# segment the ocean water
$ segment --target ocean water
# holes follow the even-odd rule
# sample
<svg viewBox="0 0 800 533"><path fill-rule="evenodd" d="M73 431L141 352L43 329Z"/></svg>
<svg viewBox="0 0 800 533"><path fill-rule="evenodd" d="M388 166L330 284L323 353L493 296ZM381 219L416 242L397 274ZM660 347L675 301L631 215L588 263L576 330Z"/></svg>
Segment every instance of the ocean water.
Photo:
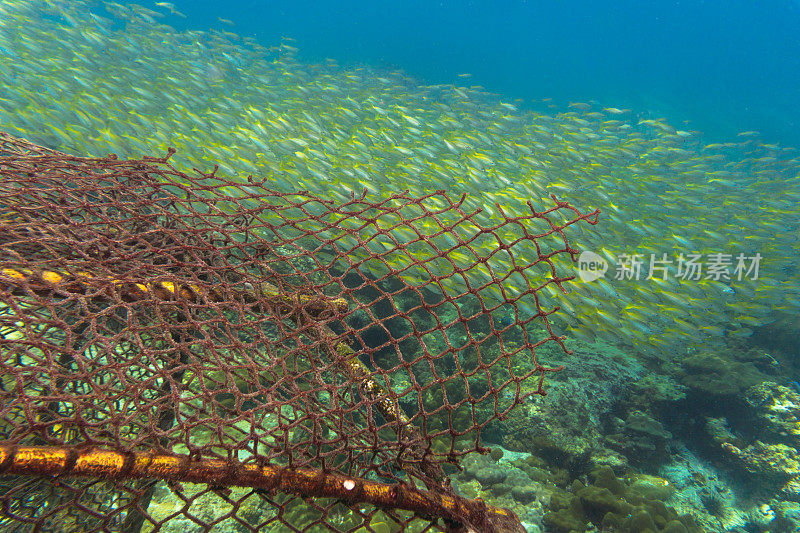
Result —
<svg viewBox="0 0 800 533"><path fill-rule="evenodd" d="M364 261L361 274L378 278L394 271L381 290L402 286L435 290L434 302L449 298L473 311L490 306L494 331L468 332L454 304L437 314L438 327L408 335L439 359L422 370L401 365L384 377L394 358L375 348L408 333L395 323L363 335L357 347L377 351L361 359L393 390L406 391L398 401L409 413L440 406L444 393L463 400L465 391L420 389L436 379L435 372L451 373L476 396L489 390L475 416L486 423L482 441L496 449L489 455L471 454L453 481L460 493L515 510L531 532L605 529L692 531L796 531L800 524L800 133L799 3L778 1L766 8L751 2L407 2L358 4L341 2L161 2L143 7L131 2L9 0L0 4L0 130L75 155L136 158L178 148L170 163L183 172L217 170L227 184L221 191L241 208L255 208L254 183L262 181L283 192L303 191L339 206L364 192L369 202L406 190L413 199L443 189L454 199L467 194L461 207L471 218L446 230L430 216L399 223L393 214L367 222L348 217L322 236L350 261ZM530 210L553 206L552 194L586 214L600 210L596 225L572 223L563 232L581 257L575 264L563 252L552 260L555 271L578 278L559 290L543 257L564 243L543 238L536 250L508 218L520 217L542 231ZM242 444L225 431L202 430L177 437L177 450L216 438L227 451ZM158 520L176 511L178 488L161 484L150 510ZM219 519L227 509L199 484L191 489L205 520ZM521 348L531 336L543 340L542 311L550 312L551 333L564 336L567 355L553 338L533 355ZM395 295L352 321L380 321L389 306L411 306L410 290ZM25 347L14 310L2 304L3 340ZM607 488L616 497L603 514L581 503ZM6 422L51 433L26 418L31 409L5 410ZM5 284L39 274L15 264L1 272ZM529 375L517 392L514 380L501 392L486 384L509 379L509 373ZM549 374L540 390L538 363L566 368ZM38 402L37 398L3 390L7 402ZM251 409L219 400L211 393L207 402L221 409ZM71 273L48 271L44 280L56 286ZM461 413L440 424L470 424L477 420ZM436 194L424 208L438 210L450 202ZM562 205L552 218L569 222L575 214ZM516 409L502 421L492 405L508 406ZM500 330L506 345L482 344ZM477 372L479 348L492 368ZM18 240L0 248L10 262ZM5 370L12 368L11 351L0 353ZM380 516L375 531L394 531ZM247 510L266 520L267 507ZM420 207L412 201L404 213L419 214ZM195 382L185 384L188 397L197 393ZM359 518L342 510L347 525ZM174 294L175 283L157 286ZM477 371L463 379L465 364Z"/></svg>
<svg viewBox="0 0 800 533"><path fill-rule="evenodd" d="M285 36L295 38L302 59L316 61L332 57L344 65L366 64L400 69L428 84L459 82L458 74L472 73L471 82L510 99L538 100L551 97L556 103L599 101L602 105L633 109L642 116L665 117L674 125L703 132L711 143L729 140L741 131L758 130L766 141L800 146L800 41L796 38L800 20L800 3L784 0L765 5L747 1L625 1L609 3L574 0L559 2L519 1L475 1L343 2L331 1L265 2L250 0L227 3L200 1L174 4L189 16L175 27L226 28L217 18L234 21L236 33L253 36L267 46Z"/></svg>

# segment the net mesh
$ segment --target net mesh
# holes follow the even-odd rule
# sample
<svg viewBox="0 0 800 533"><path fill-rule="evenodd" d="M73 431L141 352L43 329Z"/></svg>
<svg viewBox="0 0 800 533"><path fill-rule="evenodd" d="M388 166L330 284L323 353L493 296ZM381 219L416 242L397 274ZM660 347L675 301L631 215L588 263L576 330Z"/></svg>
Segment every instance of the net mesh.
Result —
<svg viewBox="0 0 800 533"><path fill-rule="evenodd" d="M557 199L548 210L510 214L494 205L495 226L481 227L461 207L463 200L439 191L421 198L400 194L372 202L362 194L341 205L309 194L273 191L262 179L233 180L195 170L191 176L174 168L167 157L129 160L75 157L4 135L0 139L0 487L4 531L332 531L521 530L512 512L459 497L446 479L466 453L483 452L481 430L542 389L545 373L555 370L538 362L535 351L546 342L562 343L549 324L553 295L569 278L558 273L575 254L563 233L572 223L596 223L597 212L584 214ZM528 291L508 289L504 281L524 275Z"/></svg>

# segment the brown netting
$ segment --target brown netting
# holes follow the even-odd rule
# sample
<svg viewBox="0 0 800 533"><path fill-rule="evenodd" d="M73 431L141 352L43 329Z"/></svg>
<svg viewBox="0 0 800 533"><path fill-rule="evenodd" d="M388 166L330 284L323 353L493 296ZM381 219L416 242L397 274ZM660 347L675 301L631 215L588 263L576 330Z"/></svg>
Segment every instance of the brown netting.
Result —
<svg viewBox="0 0 800 533"><path fill-rule="evenodd" d="M566 280L556 266L574 256L563 230L578 221L596 222L597 213L583 214L562 201L546 211L510 216L496 205L495 224L481 226L461 202L440 191L419 199L401 193L385 199L354 198L343 206L305 193L278 193L262 180L233 181L211 174L186 175L162 159L77 158L4 135L0 136L0 487L3 531L425 531L430 530L521 531L514 513L457 496L446 478L466 453L483 451L480 430L504 417L530 393L543 393L542 380L548 369L536 360L535 349L548 341L562 342L551 330L546 294ZM523 275L528 281L528 291L506 289L508 278ZM497 275L500 260L508 267Z"/></svg>

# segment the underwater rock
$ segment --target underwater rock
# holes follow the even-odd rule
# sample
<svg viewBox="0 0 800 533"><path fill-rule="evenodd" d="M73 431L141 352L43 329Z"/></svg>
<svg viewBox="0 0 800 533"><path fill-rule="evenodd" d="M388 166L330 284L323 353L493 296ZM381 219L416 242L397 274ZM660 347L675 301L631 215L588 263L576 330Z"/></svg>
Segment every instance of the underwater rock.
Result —
<svg viewBox="0 0 800 533"><path fill-rule="evenodd" d="M588 459L592 451L590 443L576 436L574 441L570 442L562 438L556 439L545 436L539 437L531 437L527 445L528 448L533 454L543 458L549 464L561 468L567 469L571 472L576 473L588 470Z"/></svg>
<svg viewBox="0 0 800 533"><path fill-rule="evenodd" d="M626 456L631 462L639 464L646 464L652 467L665 461L668 457L667 443L672 438L672 434L663 428L662 424L645 413L638 411L634 411L628 417L620 433L609 434L605 438L605 442L608 447L618 451Z"/></svg>
<svg viewBox="0 0 800 533"><path fill-rule="evenodd" d="M678 520L669 521L661 531L661 533L688 533L688 529Z"/></svg>
<svg viewBox="0 0 800 533"><path fill-rule="evenodd" d="M620 473L625 471L629 466L628 458L614 450L604 447L600 447L591 449L588 459L588 462L591 466L596 468L603 467L609 467L614 471Z"/></svg>
<svg viewBox="0 0 800 533"><path fill-rule="evenodd" d="M716 418L712 417L708 417L704 426L707 434L717 446L721 446L726 443L732 444L738 447L742 447L746 445L746 442L732 432L729 426L728 421L725 417L720 417Z"/></svg>
<svg viewBox="0 0 800 533"><path fill-rule="evenodd" d="M490 457L495 461L499 461L503 458L504 454L502 448L498 447L493 447L490 452Z"/></svg>
<svg viewBox="0 0 800 533"><path fill-rule="evenodd" d="M572 474L585 473L598 466L609 465L621 472L627 466L625 458L604 445L605 420L625 394L630 383L635 383L647 370L618 348L599 344L590 349L583 345L570 346L576 351L572 357L562 360L556 352L543 354L555 364L566 363L566 369L549 377L546 398L540 398L512 412L506 422L503 444L507 449L529 452L545 458L549 464L569 470Z"/></svg>
<svg viewBox="0 0 800 533"><path fill-rule="evenodd" d="M458 482L457 485L458 492L463 496L470 499L474 499L480 497L482 489L480 483L475 480L466 481L462 479L462 481Z"/></svg>
<svg viewBox="0 0 800 533"><path fill-rule="evenodd" d="M800 476L796 476L788 481L781 489L778 494L782 499L793 502L800 502Z"/></svg>
<svg viewBox="0 0 800 533"><path fill-rule="evenodd" d="M763 433L760 437L769 437L797 446L800 442L800 395L792 389L773 382L764 382L747 390L744 398L746 402L752 409Z"/></svg>
<svg viewBox="0 0 800 533"><path fill-rule="evenodd" d="M627 515L633 507L606 488L590 485L578 491L576 495L579 499L584 513L591 522L596 523L601 522L604 517L610 513Z"/></svg>
<svg viewBox="0 0 800 533"><path fill-rule="evenodd" d="M671 497L676 492L676 487L667 480L658 476L643 474L635 474L629 483L628 488L630 492L638 494L645 499L665 501Z"/></svg>
<svg viewBox="0 0 800 533"><path fill-rule="evenodd" d="M534 455L531 455L526 458L514 462L515 469L525 473L531 481L544 485L550 484L563 487L567 485L571 479L567 470L554 467L548 467L547 463L542 459ZM512 477L515 472L511 471L509 477Z"/></svg>
<svg viewBox="0 0 800 533"><path fill-rule="evenodd" d="M622 496L627 492L627 488L621 479L617 478L612 470L609 468L600 467L592 473L594 485L607 489L616 496Z"/></svg>
<svg viewBox="0 0 800 533"><path fill-rule="evenodd" d="M501 483L493 484L491 487L491 492L496 496L501 497L511 492L517 488L509 484L504 482Z"/></svg>
<svg viewBox="0 0 800 533"><path fill-rule="evenodd" d="M561 472L552 472L545 470L546 464L540 459L534 456L510 453L503 456L518 456L514 461L504 461L498 464L494 458L500 455L496 453L487 455L471 454L466 456L462 463L464 470L453 477L453 482L459 494L473 499L478 497L483 498L489 505L496 505L514 510L526 526L527 531L536 531L543 513L543 506L550 501L552 493L559 490L553 482L565 482L566 476ZM498 471L503 474L503 480L499 481Z"/></svg>
<svg viewBox="0 0 800 533"><path fill-rule="evenodd" d="M528 504L532 502L537 498L539 491L533 486L528 485L526 486L517 486L513 487L512 491L512 495L514 499L518 502L522 504Z"/></svg>
<svg viewBox="0 0 800 533"><path fill-rule="evenodd" d="M775 515L775 519L769 524L771 531L780 532L785 531L795 533L800 530L800 503L789 501L781 501L771 500L769 506Z"/></svg>
<svg viewBox="0 0 800 533"><path fill-rule="evenodd" d="M736 460L748 473L757 474L767 480L784 482L800 474L800 452L795 448L781 444L767 444L757 440L752 444L743 449L726 442L721 448Z"/></svg>
<svg viewBox="0 0 800 533"><path fill-rule="evenodd" d="M634 411L629 416L626 422L625 429L627 433L639 435L659 440L668 440L672 438L672 434L664 429L661 423L641 411Z"/></svg>
<svg viewBox="0 0 800 533"><path fill-rule="evenodd" d="M543 523L551 532L562 533L591 531L601 528L605 531L624 532L645 532L700 533L702 530L690 516L684 515L679 516L675 510L667 506L659 499L650 498L647 491L635 490L634 483L628 484L616 477L610 468L599 468L591 473L592 482L585 486L576 479L571 486L571 492L560 491L552 495L548 512L543 516ZM665 494L658 494L660 499Z"/></svg>
<svg viewBox="0 0 800 533"><path fill-rule="evenodd" d="M629 385L627 403L631 408L639 410L650 410L654 408L663 409L668 409L670 405L682 400L686 399L686 387L680 384L670 376L652 373L647 375Z"/></svg>
<svg viewBox="0 0 800 533"><path fill-rule="evenodd" d="M551 473L528 462L527 461L523 462L518 461L514 464L518 464L520 469L522 469L532 480L544 483L551 479Z"/></svg>
<svg viewBox="0 0 800 533"><path fill-rule="evenodd" d="M775 511L767 504L763 504L753 508L745 517L745 530L763 532L771 531L776 515Z"/></svg>
<svg viewBox="0 0 800 533"><path fill-rule="evenodd" d="M515 461L513 465L508 463L500 465L489 455L485 456L471 455L464 460L464 471L459 477L463 483L473 479L480 483L482 488L491 492L492 496L501 497L510 494L518 503L527 504L532 502L545 492L541 484L552 483L553 474L533 466L529 461L523 460ZM536 473L537 479L532 479L523 468L516 465L524 465Z"/></svg>
<svg viewBox="0 0 800 533"><path fill-rule="evenodd" d="M722 450L722 458L738 471L739 475L747 477L750 488L778 495L785 500L800 502L800 470L800 395L792 389L770 381L766 381L748 388L743 395L739 411L730 413L728 417L706 417L705 430L715 450ZM732 417L736 424L735 432L728 424Z"/></svg>
<svg viewBox="0 0 800 533"><path fill-rule="evenodd" d="M494 485L504 482L507 476L507 472L498 466L486 467L480 469L474 473L474 477L483 487L488 488L492 487Z"/></svg>
<svg viewBox="0 0 800 533"><path fill-rule="evenodd" d="M763 373L752 360L755 354L742 354L738 357L728 354L724 355L715 353L701 352L688 357L682 362L683 373L681 381L696 397L718 402L737 400L742 397L747 389L762 382L772 379L770 375Z"/></svg>
<svg viewBox="0 0 800 533"><path fill-rule="evenodd" d="M558 533L581 532L586 530L588 521L583 516L580 511L576 511L570 508L559 509L559 510L546 513L543 519L543 524L551 531Z"/></svg>
<svg viewBox="0 0 800 533"><path fill-rule="evenodd" d="M644 510L641 510L634 513L626 520L625 524L628 530L637 531L655 531L658 529L654 521L648 512ZM615 517L609 515L608 519L604 519L603 524L604 528L610 526L615 527L620 525L618 521L614 519Z"/></svg>

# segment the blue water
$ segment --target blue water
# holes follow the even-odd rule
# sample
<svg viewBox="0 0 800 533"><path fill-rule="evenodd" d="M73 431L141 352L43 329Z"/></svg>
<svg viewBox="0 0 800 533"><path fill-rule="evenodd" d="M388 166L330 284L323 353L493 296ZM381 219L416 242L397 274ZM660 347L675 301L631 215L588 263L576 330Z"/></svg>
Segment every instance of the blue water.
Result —
<svg viewBox="0 0 800 533"><path fill-rule="evenodd" d="M401 69L427 83L479 84L507 99L522 98L528 101L552 97L557 104L594 100L606 106L627 107L644 116L667 117L674 126L703 131L709 141L731 140L740 131L759 130L765 140L800 147L800 2L706 1L670 1L622 0L610 3L583 0L547 1L450 1L415 0L387 2L324 0L263 1L249 0L230 2L176 0L175 6L190 17L186 19L169 19L179 29L216 27L255 37L265 45L277 44L282 36L296 38L302 60L317 61L332 57L344 65L366 64ZM235 22L232 28L217 21L218 16ZM471 79L457 78L462 73L472 73Z"/></svg>

